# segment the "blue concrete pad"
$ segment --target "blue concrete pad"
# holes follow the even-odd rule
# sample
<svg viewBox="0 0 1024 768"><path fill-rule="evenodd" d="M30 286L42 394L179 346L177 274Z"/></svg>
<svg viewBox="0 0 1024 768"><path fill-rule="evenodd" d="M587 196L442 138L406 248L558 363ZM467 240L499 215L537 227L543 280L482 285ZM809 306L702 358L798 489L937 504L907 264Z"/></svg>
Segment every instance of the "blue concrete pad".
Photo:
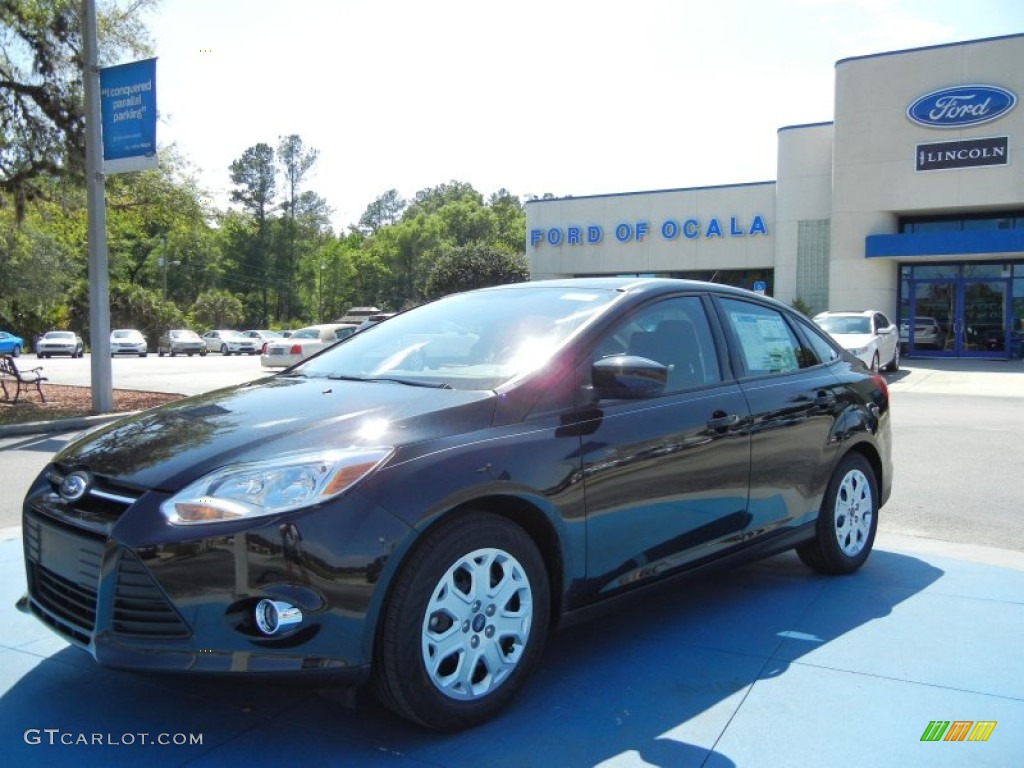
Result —
<svg viewBox="0 0 1024 768"><path fill-rule="evenodd" d="M291 685L134 674L105 669L13 606L25 589L20 540L0 540L0 618L8 630L0 635L0 735L5 765L181 765L268 764L418 766L801 766L1020 765L1024 749L1024 662L1018 648L1024 633L1024 568L995 567L942 554L877 549L861 573L836 579L814 575L792 553L648 595L609 615L564 630L551 638L536 676L500 719L462 734L436 734L408 724L366 699L355 712L342 705L340 694ZM987 742L921 742L921 736L931 720L997 720ZM199 735L203 743L178 745L108 744L59 744L60 736L120 742L139 733ZM60 729L53 745L44 729Z"/></svg>

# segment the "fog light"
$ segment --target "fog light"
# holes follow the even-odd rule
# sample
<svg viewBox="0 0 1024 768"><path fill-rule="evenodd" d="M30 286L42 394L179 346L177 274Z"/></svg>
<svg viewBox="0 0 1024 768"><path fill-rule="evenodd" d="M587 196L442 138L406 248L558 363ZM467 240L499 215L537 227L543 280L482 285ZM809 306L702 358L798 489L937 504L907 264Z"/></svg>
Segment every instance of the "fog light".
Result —
<svg viewBox="0 0 1024 768"><path fill-rule="evenodd" d="M254 616L258 629L264 634L270 636L287 630L301 622L303 618L301 610L297 607L287 602L262 599L255 605Z"/></svg>

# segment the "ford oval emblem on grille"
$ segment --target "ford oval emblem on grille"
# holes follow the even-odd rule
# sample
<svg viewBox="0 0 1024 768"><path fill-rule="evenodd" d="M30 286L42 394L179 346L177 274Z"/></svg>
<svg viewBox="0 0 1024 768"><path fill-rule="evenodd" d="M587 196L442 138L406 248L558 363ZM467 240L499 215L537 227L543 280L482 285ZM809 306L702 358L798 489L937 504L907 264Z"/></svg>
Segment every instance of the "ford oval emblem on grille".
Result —
<svg viewBox="0 0 1024 768"><path fill-rule="evenodd" d="M923 126L935 128L958 128L987 122L999 118L1014 108L1017 98L1013 92L997 86L976 84L951 87L935 91L922 96L907 108L907 118Z"/></svg>
<svg viewBox="0 0 1024 768"><path fill-rule="evenodd" d="M59 492L60 496L67 501L72 502L78 501L85 495L89 488L91 483L91 477L87 472L77 471L71 473L65 477L60 487Z"/></svg>

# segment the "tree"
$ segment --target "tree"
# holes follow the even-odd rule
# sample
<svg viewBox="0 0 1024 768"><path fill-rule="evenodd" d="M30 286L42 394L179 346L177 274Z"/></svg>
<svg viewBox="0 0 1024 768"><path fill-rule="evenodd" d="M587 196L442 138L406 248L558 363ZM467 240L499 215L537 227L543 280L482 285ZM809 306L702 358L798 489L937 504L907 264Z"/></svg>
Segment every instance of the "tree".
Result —
<svg viewBox="0 0 1024 768"><path fill-rule="evenodd" d="M252 238L241 248L240 273L248 277L260 295L260 309L259 326L266 327L269 314L270 242L267 219L276 190L276 184L273 149L268 144L260 143L246 149L241 157L232 162L229 169L231 181L237 186L230 194L231 201L242 204L244 210L252 216L256 223L256 230Z"/></svg>
<svg viewBox="0 0 1024 768"><path fill-rule="evenodd" d="M284 177L286 199L281 205L285 213L283 247L280 252L275 275L279 283L277 318L290 318L295 294L295 283L298 261L296 242L298 236L296 219L300 202L299 188L305 177L317 160L318 150L306 148L299 136L294 134L280 140L277 156ZM312 210L323 200L307 198L303 202Z"/></svg>
<svg viewBox="0 0 1024 768"><path fill-rule="evenodd" d="M243 319L243 306L239 299L226 291L220 290L212 290L204 293L196 300L194 311L194 318L198 327L215 329L236 327Z"/></svg>
<svg viewBox="0 0 1024 768"><path fill-rule="evenodd" d="M64 178L82 179L84 172L85 138L84 90L82 79L81 0L0 0L0 208L12 203L20 223L29 202L47 191L45 179ZM99 7L96 18L102 65L112 64L123 58L134 59L149 55L150 47L141 12L154 6L158 0L134 0L121 4L112 0Z"/></svg>
<svg viewBox="0 0 1024 768"><path fill-rule="evenodd" d="M416 193L414 200L405 210L403 218L408 219L420 215L434 213L446 205L461 201L467 201L482 205L483 201L482 195L475 190L470 184L453 180L453 181L430 188L426 188Z"/></svg>
<svg viewBox="0 0 1024 768"><path fill-rule="evenodd" d="M495 250L481 243L447 249L434 263L426 283L426 298L436 298L452 293L503 284L523 282L529 279L529 264L524 254Z"/></svg>
<svg viewBox="0 0 1024 768"><path fill-rule="evenodd" d="M375 233L382 227L396 223L400 218L407 204L395 189L390 189L379 197L367 207L358 224L360 230L367 235Z"/></svg>

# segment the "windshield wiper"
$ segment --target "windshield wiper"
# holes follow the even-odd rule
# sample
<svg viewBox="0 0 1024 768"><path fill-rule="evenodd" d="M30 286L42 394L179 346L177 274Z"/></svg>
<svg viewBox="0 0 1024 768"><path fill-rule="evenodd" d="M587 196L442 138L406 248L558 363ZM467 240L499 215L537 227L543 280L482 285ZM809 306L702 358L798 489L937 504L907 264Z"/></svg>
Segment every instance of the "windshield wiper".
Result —
<svg viewBox="0 0 1024 768"><path fill-rule="evenodd" d="M443 389L451 389L450 385L444 382L436 383L424 381L406 379L395 377L364 377L340 374L329 374L326 378L334 380L370 382L388 382L401 384L409 386L423 387Z"/></svg>

